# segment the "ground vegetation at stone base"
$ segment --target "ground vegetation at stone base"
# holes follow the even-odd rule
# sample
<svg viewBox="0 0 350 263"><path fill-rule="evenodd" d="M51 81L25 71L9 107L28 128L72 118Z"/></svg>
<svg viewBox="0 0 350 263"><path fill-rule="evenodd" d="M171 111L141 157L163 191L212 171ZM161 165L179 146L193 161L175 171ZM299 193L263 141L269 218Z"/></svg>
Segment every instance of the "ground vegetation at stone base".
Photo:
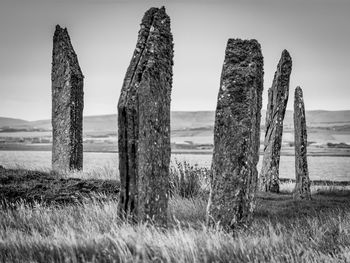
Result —
<svg viewBox="0 0 350 263"><path fill-rule="evenodd" d="M58 174L40 171L33 171L21 169L5 169L0 167L0 201L3 206L9 205L13 206L22 201L26 202L28 204L32 204L36 202L48 205L53 205L79 203L95 197L99 199L103 195L107 197L116 199L118 195L120 186L118 181L114 180L88 179L74 178L70 178L63 175L59 176Z"/></svg>
<svg viewBox="0 0 350 263"><path fill-rule="evenodd" d="M25 195L15 201L17 206L3 206L0 210L0 262L214 262L350 262L350 192L346 186L320 188L312 187L312 201L293 201L291 193L292 183L281 184L281 194L258 193L253 225L247 229L242 228L235 233L228 233L219 228L205 228L205 219L207 200L205 180L194 178L209 172L186 165L179 165L173 168L172 174L184 177L172 185L172 197L169 204L168 218L170 224L168 229L161 229L145 224L132 225L121 221L118 217L116 191L117 181L105 181L94 179L82 179L65 177L39 180L48 180L57 195L69 189L79 192L79 185L90 189L93 197L89 198L86 192L81 194L85 197L77 202L45 202L43 198L28 202ZM16 170L1 170L0 186L4 187L12 180L13 186L23 184L32 177L39 181L38 177L54 177L48 173L19 170L15 180ZM196 185L201 184L199 190L180 190L191 189L190 184ZM12 202L9 197L1 195L2 202ZM52 181L63 182L61 187ZM188 175L193 178L187 180Z"/></svg>

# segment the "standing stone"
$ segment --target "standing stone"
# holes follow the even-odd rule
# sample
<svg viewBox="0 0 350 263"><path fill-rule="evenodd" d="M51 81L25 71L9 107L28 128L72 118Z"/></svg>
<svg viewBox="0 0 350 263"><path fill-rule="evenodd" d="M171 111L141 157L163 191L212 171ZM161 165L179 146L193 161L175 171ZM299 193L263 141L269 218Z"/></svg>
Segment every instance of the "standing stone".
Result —
<svg viewBox="0 0 350 263"><path fill-rule="evenodd" d="M279 170L280 154L283 130L283 122L287 105L289 93L289 83L292 66L292 60L287 50L283 50L280 61L279 61L272 85L268 92L268 103L266 115L264 150L264 156L259 181L259 187L261 191L272 192L279 193Z"/></svg>
<svg viewBox="0 0 350 263"><path fill-rule="evenodd" d="M51 80L52 78L52 121L53 137L52 160L52 167L54 171L63 172L73 170L81 170L83 166L83 147L82 140L83 118L83 81L84 77L80 68L77 57L72 46L67 30L57 25L54 35L53 40L52 71Z"/></svg>
<svg viewBox="0 0 350 263"><path fill-rule="evenodd" d="M143 17L136 47L125 77L118 105L118 136L119 158L119 168L121 184L119 211L121 216L125 216L134 221L150 221L160 225L166 225L167 221L168 194L170 153L170 106L172 82L173 48L173 39L170 29L170 19L163 8L150 8Z"/></svg>
<svg viewBox="0 0 350 263"><path fill-rule="evenodd" d="M237 226L249 224L254 207L254 198L257 186L257 169L259 146L261 110L263 85L263 58L260 45L256 40L229 39L227 44L216 111L214 133L214 148L212 164L213 173L211 183L211 189L208 207L207 221L209 225L218 224L227 229L233 229Z"/></svg>
<svg viewBox="0 0 350 263"><path fill-rule="evenodd" d="M307 155L307 134L305 114L305 110L303 98L303 93L301 88L297 87L295 90L294 105L294 124L295 146L295 164L296 180L296 184L295 189L293 195L294 199L304 199L309 200L311 199L310 182L308 170Z"/></svg>

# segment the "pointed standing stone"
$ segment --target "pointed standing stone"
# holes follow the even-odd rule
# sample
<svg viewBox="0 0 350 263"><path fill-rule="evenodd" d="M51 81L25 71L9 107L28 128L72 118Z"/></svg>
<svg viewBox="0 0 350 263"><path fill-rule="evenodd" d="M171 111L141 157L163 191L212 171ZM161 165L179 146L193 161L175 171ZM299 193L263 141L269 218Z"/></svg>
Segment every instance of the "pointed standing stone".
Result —
<svg viewBox="0 0 350 263"><path fill-rule="evenodd" d="M254 207L254 198L257 185L257 169L260 131L261 108L263 85L263 58L260 45L256 40L229 39L227 44L222 72L216 112L214 132L214 148L212 164L213 173L207 218L208 224L220 224L226 229L233 229L237 226L249 223Z"/></svg>
<svg viewBox="0 0 350 263"><path fill-rule="evenodd" d="M83 118L83 81L84 77L79 66L78 60L71 43L67 30L57 25L54 35L53 40L52 71L51 77L52 81L52 128L53 135L52 158L52 169L59 172L63 172L71 170L81 170L83 166L83 147L82 140Z"/></svg>
<svg viewBox="0 0 350 263"><path fill-rule="evenodd" d="M287 105L289 93L289 83L292 66L292 60L287 50L283 50L280 61L279 61L272 85L268 92L268 103L266 115L264 150L264 154L261 172L259 179L259 189L262 191L279 193L279 170L280 154L283 130L283 122Z"/></svg>
<svg viewBox="0 0 350 263"><path fill-rule="evenodd" d="M308 170L307 155L307 134L305 114L305 110L303 98L303 93L301 88L297 87L295 90L294 105L294 124L295 146L295 164L296 180L296 184L293 196L294 199L304 199L309 200L311 199L310 182Z"/></svg>
<svg viewBox="0 0 350 263"><path fill-rule="evenodd" d="M172 84L173 47L173 39L170 29L170 19L163 8L150 8L143 17L136 47L125 77L118 105L118 136L119 158L119 168L121 184L119 211L121 216L125 216L129 219L140 222L145 220L154 222L160 225L166 225L167 219L169 169L170 159L170 99Z"/></svg>

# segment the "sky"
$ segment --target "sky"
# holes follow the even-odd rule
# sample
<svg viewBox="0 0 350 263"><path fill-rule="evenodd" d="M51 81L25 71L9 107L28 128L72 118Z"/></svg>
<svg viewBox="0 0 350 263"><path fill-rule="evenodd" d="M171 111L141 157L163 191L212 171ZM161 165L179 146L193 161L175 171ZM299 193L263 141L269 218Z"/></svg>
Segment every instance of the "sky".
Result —
<svg viewBox="0 0 350 263"><path fill-rule="evenodd" d="M127 0L0 0L0 116L32 120L47 119L51 117L51 81L52 39L56 23L67 28L84 75L84 115L116 114L120 92L125 74L135 47L140 23L145 11L151 7L159 7L164 5L171 19L171 28L174 39L174 55L173 82L171 110L187 111L215 110L226 43L229 38L257 39L261 45L264 58L264 81L263 110L267 104L267 90L271 85L276 67L283 49L287 49L291 54L293 61L288 109L292 109L295 86L301 86L304 92L305 106L307 110L343 110L350 109L350 83L348 79L350 72L350 1L346 0L176 0L169 1Z"/></svg>

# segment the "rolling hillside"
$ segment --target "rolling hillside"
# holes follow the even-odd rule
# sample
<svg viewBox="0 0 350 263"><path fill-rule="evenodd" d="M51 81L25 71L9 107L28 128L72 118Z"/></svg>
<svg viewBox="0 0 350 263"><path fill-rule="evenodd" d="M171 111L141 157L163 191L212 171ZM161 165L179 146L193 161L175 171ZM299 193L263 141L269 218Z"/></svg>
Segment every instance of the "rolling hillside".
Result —
<svg viewBox="0 0 350 263"><path fill-rule="evenodd" d="M21 119L9 118L4 117L0 117L0 128L3 127L30 127L31 125L31 123L27 121Z"/></svg>
<svg viewBox="0 0 350 263"><path fill-rule="evenodd" d="M171 114L171 122L172 130L177 130L208 129L212 129L213 125L214 125L215 115L213 111L198 111L194 112L186 111L173 111ZM306 111L306 118L309 127L324 127L343 126L350 125L350 111ZM93 131L115 132L117 129L117 117L114 113L110 115L88 116L84 116L84 132ZM8 118L0 117L0 127L23 128L23 127L32 128L39 128L49 130L51 130L51 120L40 120L31 122L19 119ZM293 111L287 111L284 123L286 126L292 128L293 124ZM264 125L266 112L264 109L262 112L262 119L261 124Z"/></svg>

